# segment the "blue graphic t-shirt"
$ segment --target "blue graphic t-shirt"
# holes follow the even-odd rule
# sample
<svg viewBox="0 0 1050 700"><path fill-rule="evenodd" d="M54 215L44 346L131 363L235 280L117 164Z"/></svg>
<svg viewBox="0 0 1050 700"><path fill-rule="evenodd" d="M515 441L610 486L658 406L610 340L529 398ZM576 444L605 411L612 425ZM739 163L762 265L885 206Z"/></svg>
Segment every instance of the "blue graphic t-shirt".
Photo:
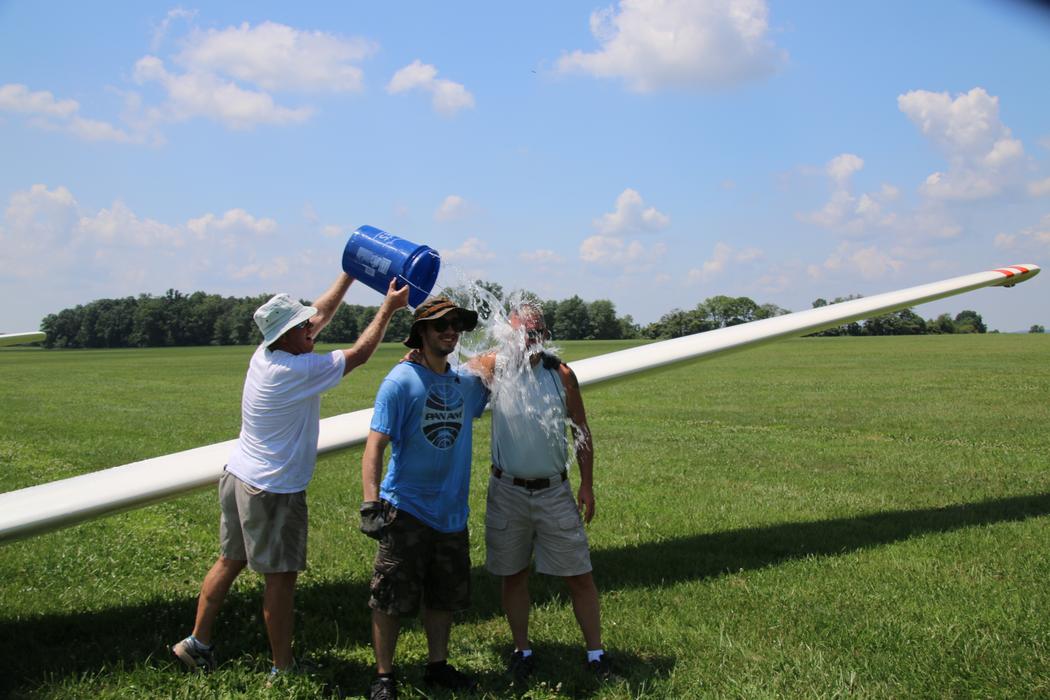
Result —
<svg viewBox="0 0 1050 700"><path fill-rule="evenodd" d="M466 528L472 445L472 421L482 414L488 399L488 391L478 376L461 371L438 374L418 364L402 362L389 373L380 386L375 403L370 429L391 436L391 454L386 476L380 485L380 497L441 532L457 532Z"/></svg>

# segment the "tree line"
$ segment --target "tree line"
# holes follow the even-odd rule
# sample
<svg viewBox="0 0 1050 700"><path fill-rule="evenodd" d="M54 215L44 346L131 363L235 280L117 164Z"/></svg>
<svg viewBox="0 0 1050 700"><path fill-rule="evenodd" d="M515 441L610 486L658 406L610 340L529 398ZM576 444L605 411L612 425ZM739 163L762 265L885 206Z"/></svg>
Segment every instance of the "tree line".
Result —
<svg viewBox="0 0 1050 700"><path fill-rule="evenodd" d="M103 348L257 344L261 338L253 320L253 312L272 295L267 294L245 297L220 296L199 291L188 295L171 289L163 295L100 299L46 316L40 327L48 336L42 345L51 348ZM790 313L773 303L759 304L750 298L720 295L707 298L691 310L673 309L655 322L642 326L629 315L619 316L612 300L585 301L577 295L561 300L545 300L526 292L516 295L540 305L555 339L566 340L589 339L667 339ZM847 324L815 334L823 336L904 335L952 333L986 333L987 328L977 311L965 310L954 316L946 314L927 320L907 309L861 321ZM317 340L323 343L353 343L375 314L378 307L343 303ZM400 310L392 318L383 341L396 343L408 334L412 318L410 311ZM474 284L502 304L505 295L500 284L479 281ZM859 297L814 300L814 308ZM463 289L445 289L443 293L456 297ZM1043 327L1033 326L1030 332L1041 332Z"/></svg>

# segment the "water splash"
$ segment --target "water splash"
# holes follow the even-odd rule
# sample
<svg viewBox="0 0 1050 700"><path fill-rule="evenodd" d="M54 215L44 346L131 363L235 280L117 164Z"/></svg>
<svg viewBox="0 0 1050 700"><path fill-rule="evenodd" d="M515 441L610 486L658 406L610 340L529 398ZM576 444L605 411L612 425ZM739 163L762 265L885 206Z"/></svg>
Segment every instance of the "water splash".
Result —
<svg viewBox="0 0 1050 700"><path fill-rule="evenodd" d="M478 311L479 321L476 331L463 334L450 362L469 371L478 371L468 362L471 358L484 355L494 355L496 371L491 387L490 405L507 439L503 443L517 446L545 444L546 449L541 451L541 463L531 466L542 469L544 463L557 459L567 471L575 459L575 453L585 445L585 429L577 425L569 418L562 399L563 391L557 373L542 368L541 353L556 356L559 349L546 338L529 338L523 325L514 326L510 319L516 310L525 308L534 313L543 314L535 297L523 291L514 291L502 300L475 282L461 277L458 284L445 287L442 292L458 305ZM567 436L567 427L573 438L571 444Z"/></svg>

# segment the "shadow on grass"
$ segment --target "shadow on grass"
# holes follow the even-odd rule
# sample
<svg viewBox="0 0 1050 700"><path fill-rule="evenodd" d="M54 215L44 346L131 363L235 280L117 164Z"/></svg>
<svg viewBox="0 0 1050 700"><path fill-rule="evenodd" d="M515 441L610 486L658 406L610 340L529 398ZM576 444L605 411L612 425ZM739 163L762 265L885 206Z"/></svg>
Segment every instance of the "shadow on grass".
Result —
<svg viewBox="0 0 1050 700"><path fill-rule="evenodd" d="M618 589L666 584L713 577L727 573L759 569L784 561L814 556L831 556L897 542L921 535L948 532L968 527L1023 520L1050 514L1050 493L1011 497L936 508L892 511L854 517L740 529L678 538L631 547L591 552L595 575L602 589Z"/></svg>
<svg viewBox="0 0 1050 700"><path fill-rule="evenodd" d="M1050 514L1050 493L997 499L938 508L896 511L832 520L785 524L696 535L591 553L601 590L656 586L714 577L729 572L758 569L807 556L831 556L887 544L926 534L948 532L967 527L1022 520ZM161 670L173 667L168 647L184 635L192 622L196 600L184 599L80 613L0 620L0 696L30 692L42 684L110 668L146 667ZM368 646L369 612L365 604L369 593L364 582L342 581L302 585L297 593L297 628L309 630L309 637L331 647ZM215 632L226 658L244 664L244 654L254 654L261 673L268 665L268 648L260 613L261 595L255 590L232 592L219 618ZM549 660L550 676L541 672L536 679L554 685L558 677L570 679L572 696L585 697L593 694L581 669L574 667L580 649L537 641L537 650ZM372 669L337 656L320 657L319 680L331 696L364 691ZM479 565L472 573L475 594L473 608L460 619L467 622L501 617L497 587ZM638 658L614 648L628 682L669 674L674 659L659 657ZM533 601L538 604L564 593L559 582L535 576ZM482 676L486 687L504 693L509 687L498 671ZM342 631L349 631L352 637L344 642Z"/></svg>

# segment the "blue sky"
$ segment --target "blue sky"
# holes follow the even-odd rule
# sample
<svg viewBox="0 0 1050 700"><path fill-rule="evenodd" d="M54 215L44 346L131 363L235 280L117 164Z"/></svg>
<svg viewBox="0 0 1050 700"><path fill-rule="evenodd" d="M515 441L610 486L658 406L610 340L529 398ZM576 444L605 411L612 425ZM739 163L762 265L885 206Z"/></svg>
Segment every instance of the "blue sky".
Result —
<svg viewBox="0 0 1050 700"><path fill-rule="evenodd" d="M1050 16L1035 4L1006 0L787 2L736 0L508 3L476 2L331 3L225 2L198 6L155 2L53 3L0 0L0 293L7 299L0 331L31 330L48 313L98 298L180 290L239 295L284 291L309 299L333 280L348 233L365 222L442 251L442 285L478 277L552 298L610 299L642 324L716 294L744 295L800 311L818 297L869 295L1010 264L1050 264ZM992 328L1009 331L1050 324L1050 279L1044 276L1011 290L988 289L916 308L924 317L973 307ZM346 301L378 304L377 293L355 285Z"/></svg>

